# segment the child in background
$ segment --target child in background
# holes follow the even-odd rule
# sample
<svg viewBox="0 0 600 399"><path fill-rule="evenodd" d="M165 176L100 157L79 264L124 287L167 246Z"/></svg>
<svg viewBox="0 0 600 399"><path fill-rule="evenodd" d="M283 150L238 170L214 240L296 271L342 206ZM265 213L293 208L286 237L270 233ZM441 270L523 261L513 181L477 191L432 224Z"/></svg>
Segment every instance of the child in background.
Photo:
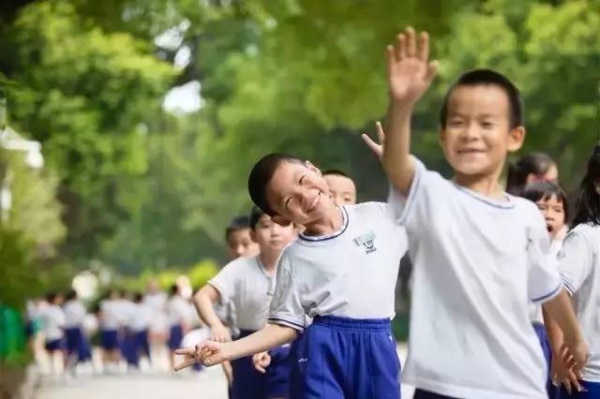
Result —
<svg viewBox="0 0 600 399"><path fill-rule="evenodd" d="M509 162L506 188L506 192L513 195L522 196L522 192L527 184L538 181L558 182L558 170L556 164L549 155L541 152L534 152L520 157L516 162Z"/></svg>
<svg viewBox="0 0 600 399"><path fill-rule="evenodd" d="M590 341L591 357L582 370L582 377L579 382L576 374L559 362L555 362L557 369L557 382L564 385L561 394L561 398L592 399L600 398L600 145L597 144L588 162L587 171L580 185L580 193L572 229L565 239L559 255L559 269L565 286L572 298L577 316L581 323L585 336ZM566 340L561 332L551 322L549 331L555 357L560 360L564 352Z"/></svg>
<svg viewBox="0 0 600 399"><path fill-rule="evenodd" d="M89 361L92 362L91 346L84 329L84 323L87 313L85 306L78 298L75 290L71 290L67 293L65 302L63 309L65 316L65 332L67 360L67 366L71 373L75 374L77 364Z"/></svg>
<svg viewBox="0 0 600 399"><path fill-rule="evenodd" d="M63 300L62 295L57 293L50 293L45 297L48 304L42 311L41 314L42 333L45 340L45 348L48 353L52 374L57 375L66 368L65 344L63 328L65 327L65 314L61 307Z"/></svg>
<svg viewBox="0 0 600 399"><path fill-rule="evenodd" d="M562 243L568 229L567 221L569 220L569 207L566 192L556 183L545 181L538 181L527 185L521 195L525 198L535 203L540 210L544 218L549 235L551 239L550 252L553 256L557 256L562 246ZM530 319L538 336L546 359L548 374L547 390L549 398L558 398L558 391L552 381L552 347L547 334L546 329L543 323L542 306L532 304L530 307Z"/></svg>

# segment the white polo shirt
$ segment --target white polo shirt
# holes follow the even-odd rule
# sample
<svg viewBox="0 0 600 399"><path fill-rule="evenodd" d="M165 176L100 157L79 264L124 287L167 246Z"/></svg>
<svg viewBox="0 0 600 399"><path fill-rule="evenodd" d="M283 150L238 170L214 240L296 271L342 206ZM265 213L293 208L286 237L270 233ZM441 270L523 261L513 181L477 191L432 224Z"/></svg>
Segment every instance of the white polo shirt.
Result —
<svg viewBox="0 0 600 399"><path fill-rule="evenodd" d="M370 202L340 207L343 218L342 228L332 235L317 237L300 235L299 239L285 249L279 262L276 292L270 310L269 323L284 325L302 331L306 325L307 317L331 315L358 319L393 318L395 314L395 288L400 261L406 250L405 229L394 222L385 203Z"/></svg>
<svg viewBox="0 0 600 399"><path fill-rule="evenodd" d="M63 306L63 310L65 315L65 328L71 328L78 327L82 326L87 313L84 304L79 300L70 300L65 302Z"/></svg>
<svg viewBox="0 0 600 399"><path fill-rule="evenodd" d="M262 329L266 325L269 307L274 293L276 281L276 275L267 273L260 261L259 256L253 257L243 257L236 259L229 263L209 282L221 295L221 304L232 302L236 316L236 327L242 330L254 331Z"/></svg>
<svg viewBox="0 0 600 399"><path fill-rule="evenodd" d="M583 369L583 379L587 381L600 382L600 227L589 224L580 224L569 233L565 239L562 249L559 254L559 270L562 276L565 287L572 296L576 314L590 348L591 357Z"/></svg>
<svg viewBox="0 0 600 399"><path fill-rule="evenodd" d="M436 173L428 170L415 158L416 170L408 199L392 188L389 199L399 222L405 225L414 269L414 288L411 305L410 351L403 373L403 381L419 388L444 395L469 399L489 399L546 398L546 366L541 347L529 319L528 308L530 301L541 303L554 297L562 290L562 284L556 266L556 260L549 252L549 238L543 218L535 204L527 200L507 195L505 201L495 201L459 186Z"/></svg>
<svg viewBox="0 0 600 399"><path fill-rule="evenodd" d="M65 325L65 316L64 312L60 307L56 305L50 304L41 311L40 315L42 323L42 331L45 338L46 342L57 340L63 338L63 328Z"/></svg>

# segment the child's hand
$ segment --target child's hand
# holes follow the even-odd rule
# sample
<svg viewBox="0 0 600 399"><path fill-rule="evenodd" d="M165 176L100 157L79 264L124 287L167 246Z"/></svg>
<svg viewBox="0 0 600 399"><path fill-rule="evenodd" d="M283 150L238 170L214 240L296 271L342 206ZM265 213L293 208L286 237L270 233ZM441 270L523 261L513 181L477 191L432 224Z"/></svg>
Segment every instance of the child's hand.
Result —
<svg viewBox="0 0 600 399"><path fill-rule="evenodd" d="M565 356L563 359L567 368L571 368L580 379L581 375L581 371L587 362L590 356L589 347L585 340L580 340L573 343L568 343L564 344L568 347L568 352L570 352L570 356Z"/></svg>
<svg viewBox="0 0 600 399"><path fill-rule="evenodd" d="M391 45L387 47L388 70L390 93L393 102L398 102L409 105L414 105L430 86L435 76L437 68L437 62L429 62L429 54L430 50L428 33L422 32L417 40L416 34L413 28L409 27L404 32L398 35L394 46Z"/></svg>
<svg viewBox="0 0 600 399"><path fill-rule="evenodd" d="M229 328L225 326L221 325L222 326L218 326L211 328L210 340L217 342L227 342L231 341L231 334Z"/></svg>
<svg viewBox="0 0 600 399"><path fill-rule="evenodd" d="M552 380L554 385L558 386L563 385L569 394L571 394L574 388L578 393L584 389L579 381L581 377L580 371L576 373L573 369L573 365L575 361L573 356L567 346L563 344L559 352L555 353L552 362Z"/></svg>
<svg viewBox="0 0 600 399"><path fill-rule="evenodd" d="M270 365L271 361L271 357L267 351L263 352L259 352L253 356L253 360L254 366L256 370L262 373L266 373L266 368Z"/></svg>
<svg viewBox="0 0 600 399"><path fill-rule="evenodd" d="M225 350L227 343L222 343L211 341L204 341L193 349L177 349L174 353L178 355L183 355L186 359L181 363L175 367L175 372L191 366L195 363L199 362L208 367L222 363L224 361L228 360L226 356L226 350Z"/></svg>
<svg viewBox="0 0 600 399"><path fill-rule="evenodd" d="M363 139L367 145L380 160L382 160L383 154L383 147L385 139L385 134L382 127L381 123L376 121L376 127L378 138L378 144L374 141L366 134L362 134Z"/></svg>

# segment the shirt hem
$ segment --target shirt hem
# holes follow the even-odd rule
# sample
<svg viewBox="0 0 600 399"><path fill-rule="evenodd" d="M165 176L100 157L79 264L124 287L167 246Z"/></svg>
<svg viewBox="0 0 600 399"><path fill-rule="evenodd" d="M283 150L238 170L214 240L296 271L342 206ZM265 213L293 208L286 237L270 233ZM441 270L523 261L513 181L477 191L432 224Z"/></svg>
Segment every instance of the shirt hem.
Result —
<svg viewBox="0 0 600 399"><path fill-rule="evenodd" d="M478 399L482 398L491 399L547 399L547 394L541 391L539 395L531 395L519 393L504 393L474 388L468 388L421 379L408 377L403 377L402 382L415 386L416 389L419 389L442 395L458 398L469 399Z"/></svg>

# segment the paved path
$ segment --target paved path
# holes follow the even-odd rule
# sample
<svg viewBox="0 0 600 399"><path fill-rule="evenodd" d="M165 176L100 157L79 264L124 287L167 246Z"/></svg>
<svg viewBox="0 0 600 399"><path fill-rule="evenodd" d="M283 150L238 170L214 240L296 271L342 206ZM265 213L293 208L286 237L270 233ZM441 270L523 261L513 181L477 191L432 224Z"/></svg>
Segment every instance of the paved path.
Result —
<svg viewBox="0 0 600 399"><path fill-rule="evenodd" d="M42 384L37 393L37 399L196 399L226 399L226 382L220 367L212 367L201 373L185 372L176 375L168 372L147 370L139 374L93 375L91 370L82 370L77 378L70 378L46 376L42 377ZM412 397L412 388L403 385L402 390L402 399L408 399ZM399 348L400 355L404 362L406 352L405 348Z"/></svg>

